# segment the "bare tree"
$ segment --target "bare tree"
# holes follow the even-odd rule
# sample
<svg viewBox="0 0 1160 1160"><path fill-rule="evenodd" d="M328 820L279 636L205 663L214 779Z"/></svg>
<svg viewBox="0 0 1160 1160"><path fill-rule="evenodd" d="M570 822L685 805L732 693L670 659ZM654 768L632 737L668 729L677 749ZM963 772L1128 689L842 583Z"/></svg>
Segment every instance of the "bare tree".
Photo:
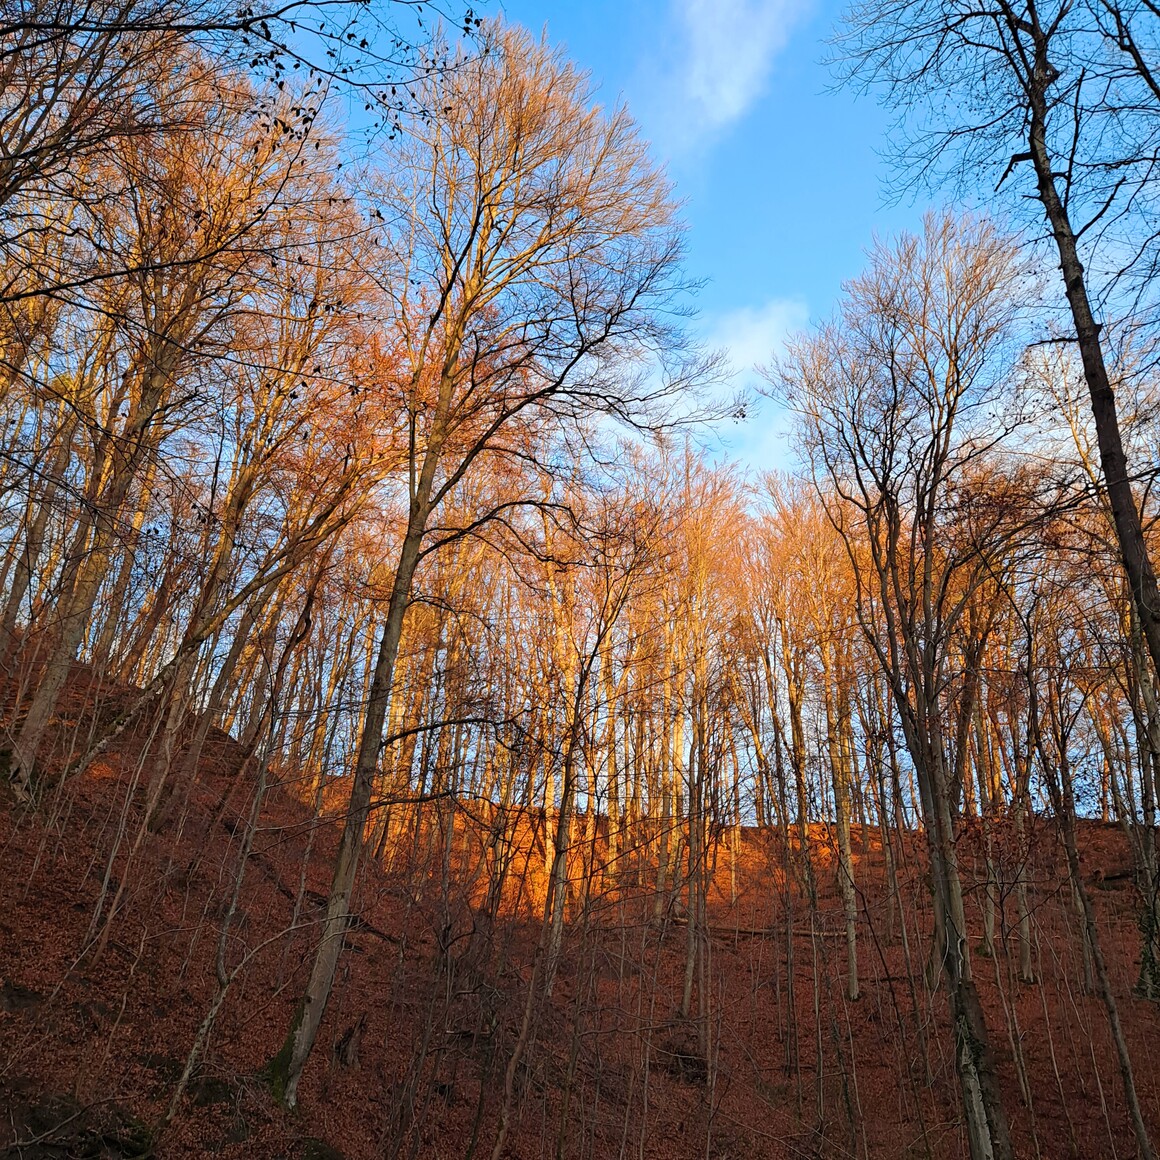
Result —
<svg viewBox="0 0 1160 1160"><path fill-rule="evenodd" d="M293 1106L298 1082L321 1024L340 952L379 759L403 626L419 560L503 513L510 501L480 511L467 527L433 527L433 515L467 476L487 465L497 473L543 453L553 433L581 436L597 416L649 423L677 392L683 378L647 379L644 355L674 351L680 342L665 312L673 303L681 248L667 181L651 164L625 110L593 107L588 79L519 29L485 26L482 52L429 75L420 89L420 106L441 111L409 125L387 170L384 204L397 217L388 223L386 247L397 259L382 272L394 301L388 324L398 328L405 352L400 374L380 389L395 398L407 421L406 526L398 552L322 935L298 1014L273 1069L276 1086Z"/></svg>
<svg viewBox="0 0 1160 1160"><path fill-rule="evenodd" d="M978 462L1003 433L992 413L1012 369L1011 338L1017 311L1013 294L1019 274L1013 243L984 222L929 215L921 238L904 236L895 246L878 245L869 272L848 285L840 321L799 342L777 372L776 384L800 415L818 486L846 546L857 583L857 616L891 692L917 778L930 863L936 926L933 963L945 976L967 1132L973 1159L1012 1157L1010 1134L984 1013L974 984L958 862L946 701L955 678L950 655L951 638L976 585L988 575L988 539L963 526L955 500Z"/></svg>
<svg viewBox="0 0 1160 1160"><path fill-rule="evenodd" d="M170 61L171 87L159 86L155 100L184 106L196 97L197 107L182 114L201 128L197 140L154 134L117 141L114 160L126 188L125 203L108 202L95 217L90 256L119 270L143 253L159 259L148 269L118 282L102 283L79 317L97 320L94 343L69 354L79 365L58 361L54 378L37 385L39 394L60 394L87 436L85 454L71 456L83 466L80 497L60 564L52 639L30 704L14 739L11 775L20 794L27 796L42 736L91 621L97 597L125 530L143 509L165 445L175 428L189 421L207 370L240 357L249 337L256 348L252 366L270 354L247 321L264 290L275 300L280 294L276 276L265 288L260 270L311 253L318 236L301 218L318 210L318 185L301 166L302 150L252 126L247 108L253 90L235 77L232 92L190 60ZM234 549L242 506L253 496L256 468L231 491L219 544L202 546L213 559L205 603L214 604ZM303 350L300 333L298 351L282 351L287 373L300 372L291 386L264 371L274 414L292 407L288 393L306 377L303 361L318 349ZM334 309L331 303L284 302L283 327L293 331L294 310L302 311L299 329L311 336ZM275 448L269 424L260 437L265 457ZM241 448L260 440L256 432L239 433ZM330 228L350 232L348 219ZM28 539L40 538L33 520Z"/></svg>
<svg viewBox="0 0 1160 1160"><path fill-rule="evenodd" d="M868 0L852 7L842 39L842 71L851 79L882 90L899 117L906 180L930 178L949 171L960 188L995 192L1030 162L1033 194L1054 244L1071 323L1064 340L1077 344L1095 426L1101 468L1123 564L1154 668L1160 674L1160 594L1125 451L1109 322L1098 317L1101 303L1117 323L1131 313L1131 290L1146 290L1156 259L1155 143L1160 123L1160 89L1151 70L1157 24L1154 8L1103 0L1088 3L999 0L995 5L978 5L968 0Z"/></svg>

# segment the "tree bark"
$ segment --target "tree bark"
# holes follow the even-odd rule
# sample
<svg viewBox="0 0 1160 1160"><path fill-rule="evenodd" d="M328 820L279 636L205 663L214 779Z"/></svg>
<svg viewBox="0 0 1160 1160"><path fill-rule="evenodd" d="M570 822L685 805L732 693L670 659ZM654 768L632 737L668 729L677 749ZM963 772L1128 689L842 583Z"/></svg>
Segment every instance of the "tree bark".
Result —
<svg viewBox="0 0 1160 1160"><path fill-rule="evenodd" d="M269 1068L273 1087L289 1107L295 1107L301 1075L315 1042L328 1003L350 915L349 909L368 817L405 615L410 602L411 585L418 562L426 515L425 506L415 502L398 561L384 631L372 677L365 721L360 741L347 813L338 851L321 936L303 998L286 1041Z"/></svg>
<svg viewBox="0 0 1160 1160"><path fill-rule="evenodd" d="M1047 143L1047 91L1059 74L1048 58L1047 33L1036 25L1033 35L1035 55L1030 85L1028 144L1041 202L1058 251L1065 288L1090 399L1104 481L1121 556L1154 670L1160 678L1160 587L1149 555L1140 512L1133 494L1114 392L1110 381L1100 337L1101 325L1095 319L1069 211L1059 193L1053 159Z"/></svg>

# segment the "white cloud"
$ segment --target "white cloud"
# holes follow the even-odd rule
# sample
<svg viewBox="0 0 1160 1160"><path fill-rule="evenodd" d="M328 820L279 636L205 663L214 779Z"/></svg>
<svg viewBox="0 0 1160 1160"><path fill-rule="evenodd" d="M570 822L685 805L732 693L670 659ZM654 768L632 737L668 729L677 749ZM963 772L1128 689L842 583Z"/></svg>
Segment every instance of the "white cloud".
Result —
<svg viewBox="0 0 1160 1160"><path fill-rule="evenodd" d="M812 0L671 0L672 31L662 47L663 59L649 62L645 91L651 91L644 118L663 147L680 149L704 142L744 115L763 94L775 58L785 45L794 26L809 6Z"/></svg>
<svg viewBox="0 0 1160 1160"><path fill-rule="evenodd" d="M794 13L792 3L785 0L679 0L679 14L688 39L688 54L685 78L686 94L698 111L702 120L711 125L725 124L741 116L761 93L768 76L773 57L785 45Z"/></svg>
<svg viewBox="0 0 1160 1160"><path fill-rule="evenodd" d="M785 339L808 325L809 313L806 304L800 299L775 298L758 307L743 307L722 316L711 326L707 339L709 346L726 351L733 367L735 380L739 386L752 386L759 378L756 367L766 365L782 349Z"/></svg>
<svg viewBox="0 0 1160 1160"><path fill-rule="evenodd" d="M806 327L809 317L808 308L803 300L775 298L758 307L744 307L721 316L707 330L707 344L726 353L733 368L733 384L740 389L747 389L751 395L762 382L758 369L769 364L783 349L786 338ZM789 417L782 408L767 398L753 397L745 421L735 426L725 425L719 433L723 452L757 472L773 467L787 468L793 460Z"/></svg>

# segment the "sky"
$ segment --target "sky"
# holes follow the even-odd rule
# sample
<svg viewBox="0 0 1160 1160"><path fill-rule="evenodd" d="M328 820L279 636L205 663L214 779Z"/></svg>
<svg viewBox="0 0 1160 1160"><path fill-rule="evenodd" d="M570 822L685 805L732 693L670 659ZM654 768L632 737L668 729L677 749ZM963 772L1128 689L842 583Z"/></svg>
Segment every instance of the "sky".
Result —
<svg viewBox="0 0 1160 1160"><path fill-rule="evenodd" d="M572 60L591 73L604 103L624 100L674 181L688 222L688 272L706 283L699 294L697 327L708 344L729 351L737 385L751 388L761 381L752 367L767 362L785 336L833 313L843 281L859 273L875 232L884 235L918 227L925 204L909 201L893 204L884 195L889 118L871 99L837 87L824 61L844 0L505 0L496 11L565 47ZM770 400L760 400L743 423L727 423L719 431L720 451L756 471L792 464L784 420Z"/></svg>

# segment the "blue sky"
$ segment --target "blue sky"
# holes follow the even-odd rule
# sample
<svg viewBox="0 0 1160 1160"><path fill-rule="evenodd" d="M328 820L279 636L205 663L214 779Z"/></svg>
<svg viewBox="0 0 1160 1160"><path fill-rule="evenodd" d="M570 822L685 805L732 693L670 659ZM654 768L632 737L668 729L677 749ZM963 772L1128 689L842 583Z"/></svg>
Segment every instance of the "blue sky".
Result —
<svg viewBox="0 0 1160 1160"><path fill-rule="evenodd" d="M871 236L917 226L923 204L887 205L883 196L884 163L879 159L890 123L871 98L836 90L822 57L844 4L837 0L508 0L501 6L506 17L563 44L577 63L592 73L606 102L624 99L677 184L689 226L689 274L708 281L700 297L700 329L713 345L729 349L739 383L754 383L753 363L766 361L786 333L831 313L843 280L860 272ZM722 428L724 449L754 469L788 465L789 454L772 404L764 400L743 424Z"/></svg>

